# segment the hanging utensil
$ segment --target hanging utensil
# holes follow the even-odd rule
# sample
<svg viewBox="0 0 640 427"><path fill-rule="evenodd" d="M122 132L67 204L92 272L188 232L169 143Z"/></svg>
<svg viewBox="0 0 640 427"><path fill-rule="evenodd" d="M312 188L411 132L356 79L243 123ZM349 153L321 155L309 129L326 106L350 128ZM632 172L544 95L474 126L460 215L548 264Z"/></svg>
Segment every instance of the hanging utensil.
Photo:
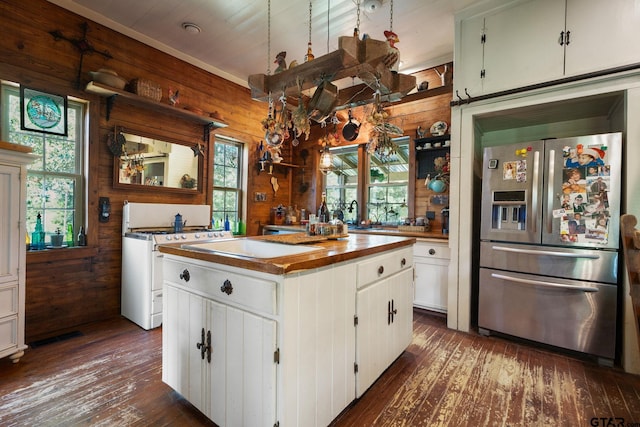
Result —
<svg viewBox="0 0 640 427"><path fill-rule="evenodd" d="M354 122L351 109L349 109L348 114L348 122L343 126L342 133L345 140L350 142L355 140L358 136L361 124L360 123Z"/></svg>

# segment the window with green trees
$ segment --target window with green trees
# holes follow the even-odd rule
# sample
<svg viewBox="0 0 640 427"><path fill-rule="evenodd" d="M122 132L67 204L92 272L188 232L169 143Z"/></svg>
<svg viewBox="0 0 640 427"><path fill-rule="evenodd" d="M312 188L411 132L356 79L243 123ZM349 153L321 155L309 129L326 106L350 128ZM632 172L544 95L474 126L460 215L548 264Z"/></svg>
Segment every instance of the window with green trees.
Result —
<svg viewBox="0 0 640 427"><path fill-rule="evenodd" d="M50 242L50 235L59 230L63 235L69 230L71 244L84 222L83 214L84 198L84 104L73 100L69 100L68 111L68 136L63 136L22 130L20 124L20 93L18 85L2 84L2 138L7 141L32 147L33 153L39 156L38 160L28 166L26 224L29 234L34 230L37 216L40 213L46 235L45 242Z"/></svg>
<svg viewBox="0 0 640 427"><path fill-rule="evenodd" d="M355 223L368 219L375 223L387 225L396 225L402 222L408 215L407 199L409 178L409 137L401 137L394 140L397 147L396 152L390 155L382 156L376 153L368 153L365 145L334 148L330 149L333 156L333 169L325 175L325 188L327 196L327 205L332 212L340 212L347 223ZM358 199L358 189L361 186L366 189L363 200ZM360 210L359 204L363 204L365 217L360 219L357 215ZM366 166L358 169L359 162L363 162Z"/></svg>
<svg viewBox="0 0 640 427"><path fill-rule="evenodd" d="M242 151L243 143L216 135L214 145L213 170L213 188L212 219L216 228L223 228L226 216L233 225L237 225L242 217L241 212L242 188ZM236 232L241 231L236 228Z"/></svg>

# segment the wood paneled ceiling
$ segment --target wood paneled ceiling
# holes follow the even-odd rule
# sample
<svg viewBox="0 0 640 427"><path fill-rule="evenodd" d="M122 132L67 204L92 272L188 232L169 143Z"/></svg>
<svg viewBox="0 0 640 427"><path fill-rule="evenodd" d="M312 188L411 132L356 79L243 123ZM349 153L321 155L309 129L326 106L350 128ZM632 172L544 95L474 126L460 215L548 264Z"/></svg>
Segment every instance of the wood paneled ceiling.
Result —
<svg viewBox="0 0 640 427"><path fill-rule="evenodd" d="M51 2L234 82L247 87L248 75L275 71L276 66L273 62L279 51L287 51L286 61L303 63L309 37L309 2L301 0L271 0L270 39L268 44L268 0L107 0L49 0ZM393 4L393 31L398 34L402 65L399 72L408 74L453 61L454 13L481 0L395 0ZM311 4L311 39L315 57L337 50L339 36L352 35L357 23L357 0L313 0ZM391 27L391 0L360 0L360 32L378 40L384 40L384 31ZM182 23L194 23L202 30L198 35L183 30Z"/></svg>

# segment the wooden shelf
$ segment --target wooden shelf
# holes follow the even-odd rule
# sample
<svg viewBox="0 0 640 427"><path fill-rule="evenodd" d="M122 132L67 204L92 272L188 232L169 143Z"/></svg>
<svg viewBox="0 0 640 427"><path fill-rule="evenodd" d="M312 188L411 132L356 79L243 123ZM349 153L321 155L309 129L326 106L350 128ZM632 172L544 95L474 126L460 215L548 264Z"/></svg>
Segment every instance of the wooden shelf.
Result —
<svg viewBox="0 0 640 427"><path fill-rule="evenodd" d="M289 163L281 162L278 163L270 161L264 161L265 169L266 170L262 170L262 167L261 162L257 162L258 170L258 175L262 172L267 172L268 174L268 170L269 166L273 166L273 169L280 168L284 168L285 172L285 176L288 175L289 169L301 168L300 167L299 165Z"/></svg>
<svg viewBox="0 0 640 427"><path fill-rule="evenodd" d="M216 120L209 116L200 115L182 108L174 107L168 104L164 104L136 94L94 82L89 82L86 87L86 92L93 93L108 98L107 103L107 121L109 120L111 111L114 102L117 97L121 97L135 105L161 113L168 114L199 123L210 129L227 127L229 125L219 120Z"/></svg>

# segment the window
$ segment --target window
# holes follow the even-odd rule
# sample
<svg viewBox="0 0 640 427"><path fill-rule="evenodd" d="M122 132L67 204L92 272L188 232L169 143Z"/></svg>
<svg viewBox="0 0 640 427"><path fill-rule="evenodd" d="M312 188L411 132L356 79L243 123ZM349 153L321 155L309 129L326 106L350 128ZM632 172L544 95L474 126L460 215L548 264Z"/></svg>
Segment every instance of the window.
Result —
<svg viewBox="0 0 640 427"><path fill-rule="evenodd" d="M325 186L327 197L327 205L331 211L339 209L343 212L345 222L356 223L362 219L357 217L359 210L358 203L362 203L366 206L364 210L366 217L374 222L386 225L396 225L404 221L408 214L407 200L409 176L409 137L402 137L394 140L398 147L397 153L383 158L375 154L368 154L364 147L352 146L332 149L334 169L328 173L325 179ZM358 176L358 170L359 150L369 166L361 169L368 172L367 176ZM358 186L366 188L365 196L367 200L358 200Z"/></svg>
<svg viewBox="0 0 640 427"><path fill-rule="evenodd" d="M234 224L238 224L241 217L242 183L241 179L242 175L242 143L237 141L216 135L214 145L213 172L213 198L212 217L215 228L223 228L225 219L228 217L229 221ZM231 228L235 232L241 231L236 228Z"/></svg>
<svg viewBox="0 0 640 427"><path fill-rule="evenodd" d="M369 219L375 222L388 225L396 225L403 221L408 215L407 197L408 191L409 167L409 140L406 136L395 141L398 147L397 153L383 159L375 153L369 156L369 172L367 185L368 191L367 213Z"/></svg>
<svg viewBox="0 0 640 427"><path fill-rule="evenodd" d="M331 149L333 160L334 169L327 174L325 183L326 199L328 208L332 212L340 209L343 213L345 222L357 224L358 216L358 209L357 201L358 177L358 145L353 146Z"/></svg>
<svg viewBox="0 0 640 427"><path fill-rule="evenodd" d="M68 137L20 130L20 95L18 86L2 84L2 138L8 141L32 147L34 153L41 157L28 166L26 224L29 234L34 230L37 216L41 214L43 227L47 236L44 242L50 242L50 235L59 230L63 234L69 230L70 235L64 239L65 243L75 241L74 237L84 223L84 181L83 177L84 165L84 104L70 100L68 108Z"/></svg>

